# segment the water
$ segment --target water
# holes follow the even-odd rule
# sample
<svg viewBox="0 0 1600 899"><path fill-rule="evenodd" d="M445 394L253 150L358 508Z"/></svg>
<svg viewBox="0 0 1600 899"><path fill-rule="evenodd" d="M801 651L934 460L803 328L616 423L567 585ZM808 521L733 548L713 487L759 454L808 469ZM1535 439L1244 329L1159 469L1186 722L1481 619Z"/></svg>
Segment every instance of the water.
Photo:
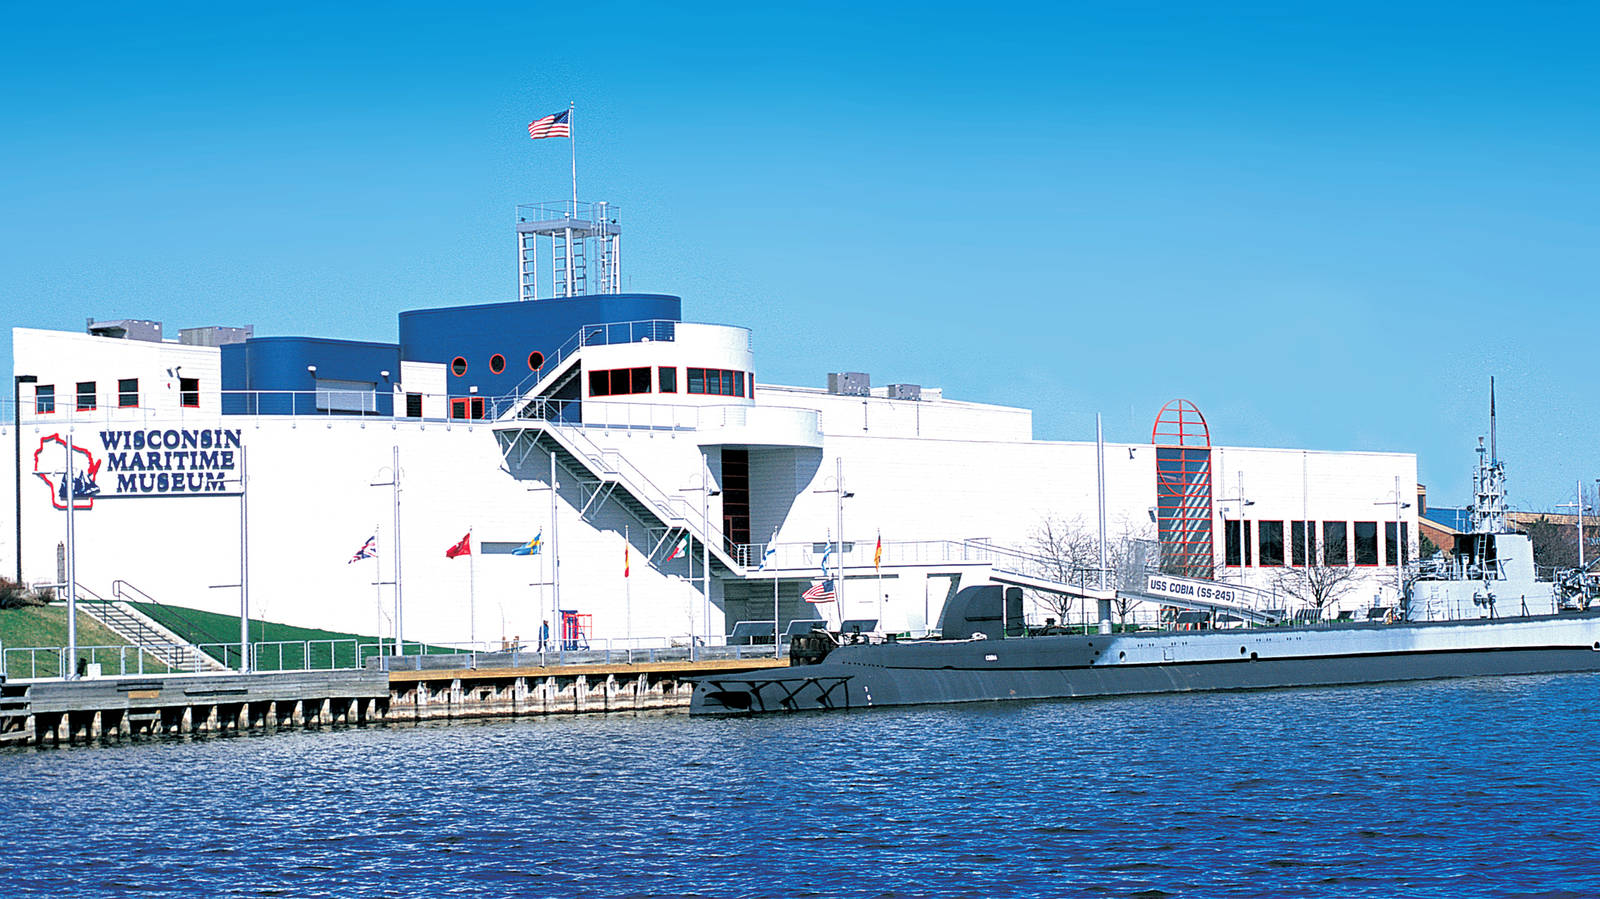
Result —
<svg viewBox="0 0 1600 899"><path fill-rule="evenodd" d="M7 895L147 895L830 896L1600 896L1594 736L1600 729L1600 675L1454 681L1401 686L956 707L727 721L655 716L541 720L165 741L128 746L0 753L0 889Z"/></svg>

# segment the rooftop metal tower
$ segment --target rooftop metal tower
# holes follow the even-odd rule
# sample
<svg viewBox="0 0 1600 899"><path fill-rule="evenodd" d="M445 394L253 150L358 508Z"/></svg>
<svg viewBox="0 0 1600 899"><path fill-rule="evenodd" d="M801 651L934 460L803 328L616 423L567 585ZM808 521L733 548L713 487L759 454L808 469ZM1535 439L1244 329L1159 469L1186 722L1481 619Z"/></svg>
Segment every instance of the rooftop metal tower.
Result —
<svg viewBox="0 0 1600 899"><path fill-rule="evenodd" d="M605 202L590 203L564 200L518 206L516 228L519 245L519 298L523 301L537 300L541 297L539 260L542 255L549 260L548 297L567 297L591 294L615 294L620 292L620 228L617 208Z"/></svg>
<svg viewBox="0 0 1600 899"><path fill-rule="evenodd" d="M1488 534L1509 533L1506 522L1505 481L1504 465L1497 457L1496 418L1493 379L1491 378L1490 429L1491 438L1489 447L1485 447L1483 437L1479 438L1477 449L1479 459L1474 475L1474 502L1470 511L1469 528L1471 533Z"/></svg>

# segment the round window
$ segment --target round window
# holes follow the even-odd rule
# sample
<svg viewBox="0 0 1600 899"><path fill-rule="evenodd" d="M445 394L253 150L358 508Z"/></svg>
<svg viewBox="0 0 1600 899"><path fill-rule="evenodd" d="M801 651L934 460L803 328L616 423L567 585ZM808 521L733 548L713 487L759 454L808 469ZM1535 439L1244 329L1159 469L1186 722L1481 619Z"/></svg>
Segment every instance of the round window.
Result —
<svg viewBox="0 0 1600 899"><path fill-rule="evenodd" d="M467 361L462 357L456 356L451 363L451 370L454 375L458 377L463 376L466 372L468 368Z"/></svg>
<svg viewBox="0 0 1600 899"><path fill-rule="evenodd" d="M545 358L541 351L532 351L528 357L528 367L533 371L537 371L543 368Z"/></svg>
<svg viewBox="0 0 1600 899"><path fill-rule="evenodd" d="M503 372L505 368L505 359L503 355L497 353L492 355L489 361L489 367L492 373L499 374Z"/></svg>

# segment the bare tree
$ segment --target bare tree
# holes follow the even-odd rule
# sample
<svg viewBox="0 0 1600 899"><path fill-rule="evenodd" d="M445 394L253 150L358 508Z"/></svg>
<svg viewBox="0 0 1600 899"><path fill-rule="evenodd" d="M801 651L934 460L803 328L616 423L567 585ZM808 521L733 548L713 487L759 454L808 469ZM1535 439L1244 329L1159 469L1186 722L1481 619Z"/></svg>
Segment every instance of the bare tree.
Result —
<svg viewBox="0 0 1600 899"><path fill-rule="evenodd" d="M1098 587L1100 574L1099 541L1097 530L1085 524L1081 518L1065 519L1047 515L1030 533L1030 550L1039 559L1037 575L1062 583L1088 587ZM1117 531L1107 534L1107 583L1114 590L1143 589L1147 553L1140 544L1151 539L1147 528L1142 531L1133 527L1124 519L1117 524ZM1037 599L1062 622L1070 620L1079 600L1063 595L1036 592ZM1112 603L1119 624L1126 624L1135 600L1119 596Z"/></svg>
<svg viewBox="0 0 1600 899"><path fill-rule="evenodd" d="M1324 545L1319 540L1314 548L1315 552L1306 565L1280 568L1273 572L1272 587L1275 593L1319 611L1335 603L1360 580L1362 574L1355 568L1344 565L1325 565Z"/></svg>

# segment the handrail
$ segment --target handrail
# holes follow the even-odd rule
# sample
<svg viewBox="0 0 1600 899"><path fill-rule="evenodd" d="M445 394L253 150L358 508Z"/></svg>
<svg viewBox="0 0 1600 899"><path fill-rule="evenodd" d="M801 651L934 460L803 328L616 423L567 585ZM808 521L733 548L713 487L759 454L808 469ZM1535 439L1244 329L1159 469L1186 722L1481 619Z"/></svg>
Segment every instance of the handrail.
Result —
<svg viewBox="0 0 1600 899"><path fill-rule="evenodd" d="M161 622L156 622L191 645L198 646L197 635L208 636L206 632L176 608L162 603L126 580L118 578L113 581L112 590L113 594L119 601L128 602L125 592L136 594L142 602L162 608L164 614L169 614L184 627L184 633Z"/></svg>
<svg viewBox="0 0 1600 899"><path fill-rule="evenodd" d="M510 392L493 398L497 407L512 404L520 400L525 392L542 380L547 371L553 371L583 346L641 342L645 340L672 342L676 339L676 326L683 323L676 320L651 319L626 322L583 325L546 358L540 369L523 378ZM612 338L613 329L626 328L627 338L619 340Z"/></svg>

